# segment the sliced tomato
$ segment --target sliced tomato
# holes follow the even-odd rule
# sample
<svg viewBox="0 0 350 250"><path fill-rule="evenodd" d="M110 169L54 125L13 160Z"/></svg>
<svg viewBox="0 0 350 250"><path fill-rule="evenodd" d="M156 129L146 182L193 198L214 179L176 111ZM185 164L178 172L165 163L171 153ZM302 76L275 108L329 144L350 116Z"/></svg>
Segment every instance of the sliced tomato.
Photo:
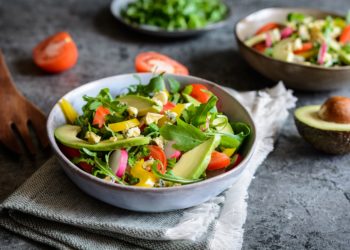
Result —
<svg viewBox="0 0 350 250"><path fill-rule="evenodd" d="M210 99L211 95L207 87L201 84L191 84L192 88L190 95L191 96L197 100L202 103L206 103Z"/></svg>
<svg viewBox="0 0 350 250"><path fill-rule="evenodd" d="M110 110L102 106L99 106L96 110L93 120L93 125L98 125L99 128L102 128L105 122L105 119L106 115L110 114Z"/></svg>
<svg viewBox="0 0 350 250"><path fill-rule="evenodd" d="M211 155L211 159L207 168L209 170L215 170L225 168L229 166L230 164L230 158L225 154L217 151L213 151Z"/></svg>
<svg viewBox="0 0 350 250"><path fill-rule="evenodd" d="M165 55L155 52L145 52L138 54L135 59L135 70L138 72L149 72L164 73L162 72L184 75L188 75L189 73L188 69L185 66L169 57Z"/></svg>
<svg viewBox="0 0 350 250"><path fill-rule="evenodd" d="M51 73L58 73L69 69L73 67L77 63L78 57L78 50L76 45L69 33L65 32L59 32L47 38L36 46L33 51L33 57L35 64L44 70Z"/></svg>
<svg viewBox="0 0 350 250"><path fill-rule="evenodd" d="M273 29L281 27L280 26L280 24L273 22L269 22L271 23L268 23L264 25L256 31L255 35L257 35L268 31Z"/></svg>
<svg viewBox="0 0 350 250"><path fill-rule="evenodd" d="M77 149L71 148L66 146L62 144L59 144L59 147L62 152L68 159L72 159L76 157L80 157L80 151Z"/></svg>
<svg viewBox="0 0 350 250"><path fill-rule="evenodd" d="M156 160L158 160L163 164L158 164L158 170L163 174L165 174L167 165L167 160L166 156L164 152L159 146L153 145L149 145L148 147L150 151L150 157L151 157Z"/></svg>
<svg viewBox="0 0 350 250"><path fill-rule="evenodd" d="M350 25L347 25L344 29L341 35L340 36L339 41L341 44L345 44L349 42L350 42Z"/></svg>
<svg viewBox="0 0 350 250"><path fill-rule="evenodd" d="M176 106L174 103L168 101L163 107L163 110L159 113L164 114L164 112L172 109Z"/></svg>
<svg viewBox="0 0 350 250"><path fill-rule="evenodd" d="M89 164L85 162L81 162L77 164L79 165L78 166L83 170L89 173L93 173L92 172L93 167Z"/></svg>
<svg viewBox="0 0 350 250"><path fill-rule="evenodd" d="M308 43L303 43L302 48L294 51L295 54L300 54L308 51L312 49L313 48L313 44L310 42L306 42Z"/></svg>
<svg viewBox="0 0 350 250"><path fill-rule="evenodd" d="M253 46L253 48L257 50L262 53L264 52L267 47L266 46L265 42L261 42L263 43L259 43Z"/></svg>
<svg viewBox="0 0 350 250"><path fill-rule="evenodd" d="M243 158L240 154L236 153L238 154L235 154L234 158L236 155L236 159L234 163L233 162L233 167L237 166L242 160Z"/></svg>

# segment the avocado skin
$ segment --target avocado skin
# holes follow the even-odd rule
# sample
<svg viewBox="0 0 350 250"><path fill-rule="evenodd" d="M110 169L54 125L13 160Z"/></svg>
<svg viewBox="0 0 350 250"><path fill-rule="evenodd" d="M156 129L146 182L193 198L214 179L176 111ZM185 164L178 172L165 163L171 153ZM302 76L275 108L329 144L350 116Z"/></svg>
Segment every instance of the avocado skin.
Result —
<svg viewBox="0 0 350 250"><path fill-rule="evenodd" d="M350 152L350 131L335 131L323 130L312 127L300 121L294 116L295 123L298 130L301 136L315 148L326 153L333 154L345 154Z"/></svg>

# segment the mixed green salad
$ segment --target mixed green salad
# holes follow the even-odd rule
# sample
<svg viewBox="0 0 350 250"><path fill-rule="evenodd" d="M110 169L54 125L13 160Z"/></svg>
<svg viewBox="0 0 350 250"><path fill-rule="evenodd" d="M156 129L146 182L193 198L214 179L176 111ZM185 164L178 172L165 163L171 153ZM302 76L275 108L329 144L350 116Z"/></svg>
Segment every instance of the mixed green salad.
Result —
<svg viewBox="0 0 350 250"><path fill-rule="evenodd" d="M121 11L121 15L126 22L137 25L149 25L158 27L169 31L178 30L198 29L225 19L228 13L228 7L219 0L165 0L161 1L157 0L135 0L127 5L127 7Z"/></svg>
<svg viewBox="0 0 350 250"><path fill-rule="evenodd" d="M217 106L218 98L205 85L193 83L181 89L180 83L171 78L165 79L162 74L153 77L147 85L138 84L129 86L127 94L113 97L108 88L102 89L96 97L84 96L83 98L86 103L82 108L82 115L78 113L67 100L63 99L59 103L68 123L57 128L54 133L62 152L75 164L85 171L106 181L126 185L131 185L143 187L164 187L194 183L206 179L209 172L220 173L234 168L242 159L240 152L241 146L250 134L250 129L247 124L240 122L230 122L227 116L220 112Z"/></svg>
<svg viewBox="0 0 350 250"><path fill-rule="evenodd" d="M293 12L288 14L285 23L279 23L271 22L264 25L254 35L245 41L246 46L252 47L268 56L284 61L305 64L318 65L328 67L337 66L350 65L350 13L347 18L333 17L329 16L324 19L317 19L311 16L306 15L302 13Z"/></svg>

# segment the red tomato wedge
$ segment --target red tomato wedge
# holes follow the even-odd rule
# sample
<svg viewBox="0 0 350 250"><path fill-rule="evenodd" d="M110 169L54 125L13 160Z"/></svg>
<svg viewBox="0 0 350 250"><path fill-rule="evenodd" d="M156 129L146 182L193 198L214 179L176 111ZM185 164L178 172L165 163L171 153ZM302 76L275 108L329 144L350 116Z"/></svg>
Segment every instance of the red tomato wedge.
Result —
<svg viewBox="0 0 350 250"><path fill-rule="evenodd" d="M240 154L236 154L236 159L234 163L233 162L233 167L237 166L242 160L243 158Z"/></svg>
<svg viewBox="0 0 350 250"><path fill-rule="evenodd" d="M165 55L155 52L144 52L139 54L138 54L135 59L135 70L138 72L143 72L170 73L182 75L189 75L189 71L188 70L185 66L169 57Z"/></svg>
<svg viewBox="0 0 350 250"><path fill-rule="evenodd" d="M197 100L202 103L206 103L210 99L211 95L207 87L201 84L191 84L192 88L190 95L191 96Z"/></svg>
<svg viewBox="0 0 350 250"><path fill-rule="evenodd" d="M78 166L85 171L89 173L93 173L92 172L93 167L89 164L85 162L82 162L78 163Z"/></svg>
<svg viewBox="0 0 350 250"><path fill-rule="evenodd" d="M257 35L268 31L273 29L281 27L280 26L280 24L273 22L268 23L266 24L256 31L255 35Z"/></svg>
<svg viewBox="0 0 350 250"><path fill-rule="evenodd" d="M225 154L217 151L213 151L211 155L211 159L207 168L209 170L216 170L228 167L230 164L230 158Z"/></svg>
<svg viewBox="0 0 350 250"><path fill-rule="evenodd" d="M153 145L149 145L148 147L150 151L150 157L151 157L156 160L158 160L163 164L158 164L158 170L163 174L165 174L167 165L167 160L166 156L164 152L159 146Z"/></svg>
<svg viewBox="0 0 350 250"><path fill-rule="evenodd" d="M93 120L93 125L98 125L99 128L102 128L105 122L105 116L109 114L110 114L110 110L102 106L99 106L96 110Z"/></svg>
<svg viewBox="0 0 350 250"><path fill-rule="evenodd" d="M71 148L61 144L59 144L59 148L68 159L72 159L76 157L80 157L80 155L81 155L79 150L74 148ZM85 162L82 162L78 163L78 166L85 171L89 173L92 173L92 169L93 167L89 164Z"/></svg>
<svg viewBox="0 0 350 250"><path fill-rule="evenodd" d="M68 159L72 159L76 157L79 157L80 155L80 151L77 149L71 148L66 146L62 144L59 144L59 147L62 152Z"/></svg>
<svg viewBox="0 0 350 250"><path fill-rule="evenodd" d="M59 32L54 35L47 38L36 46L33 51L33 57L35 64L44 70L51 73L58 73L69 69L73 67L77 63L78 57L78 50L76 45L71 36L66 32Z"/></svg>
<svg viewBox="0 0 350 250"><path fill-rule="evenodd" d="M264 52L267 47L266 46L264 41L263 43L259 43L253 46L253 48L262 53Z"/></svg>
<svg viewBox="0 0 350 250"><path fill-rule="evenodd" d="M347 25L344 29L341 35L340 36L339 41L342 45L343 44L350 42L350 25Z"/></svg>
<svg viewBox="0 0 350 250"><path fill-rule="evenodd" d="M310 50L313 48L313 44L310 42L306 42L308 43L303 43L302 48L294 51L295 54L299 54Z"/></svg>
<svg viewBox="0 0 350 250"><path fill-rule="evenodd" d="M176 106L174 103L168 101L163 107L163 110L159 113L164 114L164 112L172 109Z"/></svg>

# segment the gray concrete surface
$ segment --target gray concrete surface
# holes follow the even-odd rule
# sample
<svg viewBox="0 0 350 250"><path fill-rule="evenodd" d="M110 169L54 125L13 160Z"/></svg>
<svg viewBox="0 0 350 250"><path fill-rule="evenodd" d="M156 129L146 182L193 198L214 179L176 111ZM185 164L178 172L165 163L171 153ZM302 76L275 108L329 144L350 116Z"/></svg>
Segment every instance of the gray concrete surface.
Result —
<svg viewBox="0 0 350 250"><path fill-rule="evenodd" d="M308 6L345 13L350 6L348 0L314 1L239 0L233 2L234 21L224 29L197 38L181 40L167 40L142 36L125 29L116 22L108 10L110 1L102 0L74 0L62 1L44 0L40 1L0 0L0 47L4 52L15 82L24 95L38 105L47 113L61 95L82 84L99 78L122 73L133 72L133 59L140 51L153 50L165 53L179 60L188 66L193 75L200 76L224 85L240 89L255 89L274 85L271 81L254 72L239 56L232 31L235 21L251 12L265 7L276 6ZM314 150L299 137L291 117L289 117L273 152L259 169L249 189L248 214L245 229L243 249L350 249L350 156L328 156ZM60 75L48 75L36 68L31 59L32 48L42 39L60 30L66 30L70 32L78 44L80 55L79 64L73 69ZM30 159L26 156L16 157L0 146L0 201L4 199L22 183L49 157L49 153L41 153L34 159ZM0 229L0 249L43 249L47 247ZM331 92L315 93L295 92L299 100L298 105L322 102L327 97L335 94L350 95L349 89Z"/></svg>

